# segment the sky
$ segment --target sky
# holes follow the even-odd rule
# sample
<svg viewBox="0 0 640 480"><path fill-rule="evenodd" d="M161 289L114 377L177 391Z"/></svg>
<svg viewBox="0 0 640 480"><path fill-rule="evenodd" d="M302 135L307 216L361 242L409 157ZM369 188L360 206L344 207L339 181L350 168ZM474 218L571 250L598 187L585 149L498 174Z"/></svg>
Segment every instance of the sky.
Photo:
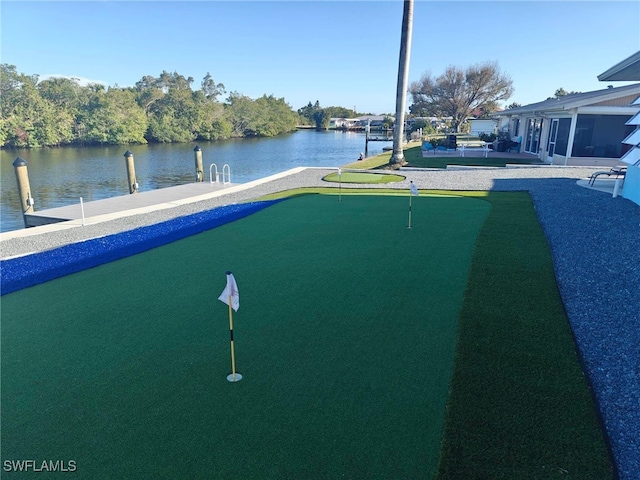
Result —
<svg viewBox="0 0 640 480"><path fill-rule="evenodd" d="M132 86L145 75L158 76L164 70L195 78L191 88L199 89L202 78L209 72L216 83L224 83L227 93L236 92L256 99L264 94L282 98L295 110L318 100L321 106L343 106L364 113L394 113L403 5L402 0L334 1L124 1L98 0L60 1L0 0L0 62L16 66L18 72L31 75L76 77L113 86ZM417 81L426 73L438 77L449 65L463 68L485 62L497 62L501 72L513 79L514 94L502 106L515 102L524 105L544 100L561 87L568 91L590 91L626 85L630 82L598 82L597 76L640 49L640 0L572 1L439 1L415 0L409 81Z"/></svg>

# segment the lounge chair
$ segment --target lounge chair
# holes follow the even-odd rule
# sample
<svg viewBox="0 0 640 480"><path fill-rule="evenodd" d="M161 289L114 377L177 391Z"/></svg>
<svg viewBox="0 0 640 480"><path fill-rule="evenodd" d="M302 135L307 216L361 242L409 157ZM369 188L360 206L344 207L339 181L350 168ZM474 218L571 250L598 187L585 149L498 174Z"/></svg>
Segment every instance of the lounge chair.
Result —
<svg viewBox="0 0 640 480"><path fill-rule="evenodd" d="M624 178L627 170L627 166L616 166L607 171L599 171L595 172L590 176L589 180L589 184L591 187L599 176L605 175L609 177L614 176L616 177L616 179L621 177Z"/></svg>

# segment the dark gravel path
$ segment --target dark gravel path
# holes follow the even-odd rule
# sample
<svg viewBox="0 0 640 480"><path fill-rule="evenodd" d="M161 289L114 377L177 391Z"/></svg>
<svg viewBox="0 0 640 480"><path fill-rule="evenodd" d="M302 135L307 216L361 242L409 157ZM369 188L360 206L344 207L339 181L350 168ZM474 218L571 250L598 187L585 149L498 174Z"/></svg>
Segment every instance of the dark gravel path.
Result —
<svg viewBox="0 0 640 480"><path fill-rule="evenodd" d="M558 284L572 328L602 415L621 480L640 480L640 206L626 200L612 197L608 194L579 187L571 180L547 180L530 188L539 217L551 247Z"/></svg>

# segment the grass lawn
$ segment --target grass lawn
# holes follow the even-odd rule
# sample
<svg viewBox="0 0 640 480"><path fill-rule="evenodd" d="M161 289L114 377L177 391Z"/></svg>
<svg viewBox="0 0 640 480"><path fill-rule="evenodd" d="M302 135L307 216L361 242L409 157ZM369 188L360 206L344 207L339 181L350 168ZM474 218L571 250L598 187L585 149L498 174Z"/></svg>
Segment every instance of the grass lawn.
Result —
<svg viewBox="0 0 640 480"><path fill-rule="evenodd" d="M439 156L435 155L427 157L422 157L420 145L403 150L407 162L407 166L422 168L445 168L449 165L482 166L497 167L504 167L507 163L514 164L540 164L541 162L536 158L529 159L507 158L461 157L456 153L446 156Z"/></svg>
<svg viewBox="0 0 640 480"><path fill-rule="evenodd" d="M413 229L406 229L408 196L372 195L301 195L246 218L159 248L2 297L2 459L75 460L80 478L380 478L558 478L560 468L581 479L608 479L608 457L553 277L549 252L528 196L524 192L413 197ZM225 286L225 270L232 270L238 282L242 306L234 317L237 369L245 378L234 385L225 380L230 370L227 307L216 299Z"/></svg>
<svg viewBox="0 0 640 480"><path fill-rule="evenodd" d="M479 166L498 167L504 167L507 163L514 164L536 165L541 163L538 159L534 158L529 159L521 158L508 158L461 157L456 153L446 156L439 156L435 155L423 158L421 152L420 143L411 143L402 149L408 166L420 168L437 168L444 169L449 165ZM375 169L387 167L391 156L391 152L385 152L385 153L369 158L364 161L356 162L344 166L344 168L357 169Z"/></svg>
<svg viewBox="0 0 640 480"><path fill-rule="evenodd" d="M365 160L353 162L344 166L343 168L355 169L362 170L366 170L375 169L383 167L387 165L390 159L392 151L387 151L375 156L366 158Z"/></svg>
<svg viewBox="0 0 640 480"><path fill-rule="evenodd" d="M477 166L494 167L505 167L507 163L511 164L536 165L541 163L535 159L530 160L516 158L468 157L462 157L455 155L447 157L441 157L437 156L425 158L421 156L418 158L412 158L406 166L422 168L445 168L449 165Z"/></svg>

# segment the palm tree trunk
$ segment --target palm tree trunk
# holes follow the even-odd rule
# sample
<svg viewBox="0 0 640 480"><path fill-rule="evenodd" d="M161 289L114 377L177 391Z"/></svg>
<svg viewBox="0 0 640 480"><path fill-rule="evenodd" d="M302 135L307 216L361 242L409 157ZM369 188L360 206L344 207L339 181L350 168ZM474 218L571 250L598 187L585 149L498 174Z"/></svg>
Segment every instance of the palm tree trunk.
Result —
<svg viewBox="0 0 640 480"><path fill-rule="evenodd" d="M400 166L405 163L402 144L404 139L404 117L406 102L406 95L408 87L409 64L412 32L413 0L404 0L401 40L399 61L396 100L396 111L393 142L393 153L390 160L390 164Z"/></svg>

